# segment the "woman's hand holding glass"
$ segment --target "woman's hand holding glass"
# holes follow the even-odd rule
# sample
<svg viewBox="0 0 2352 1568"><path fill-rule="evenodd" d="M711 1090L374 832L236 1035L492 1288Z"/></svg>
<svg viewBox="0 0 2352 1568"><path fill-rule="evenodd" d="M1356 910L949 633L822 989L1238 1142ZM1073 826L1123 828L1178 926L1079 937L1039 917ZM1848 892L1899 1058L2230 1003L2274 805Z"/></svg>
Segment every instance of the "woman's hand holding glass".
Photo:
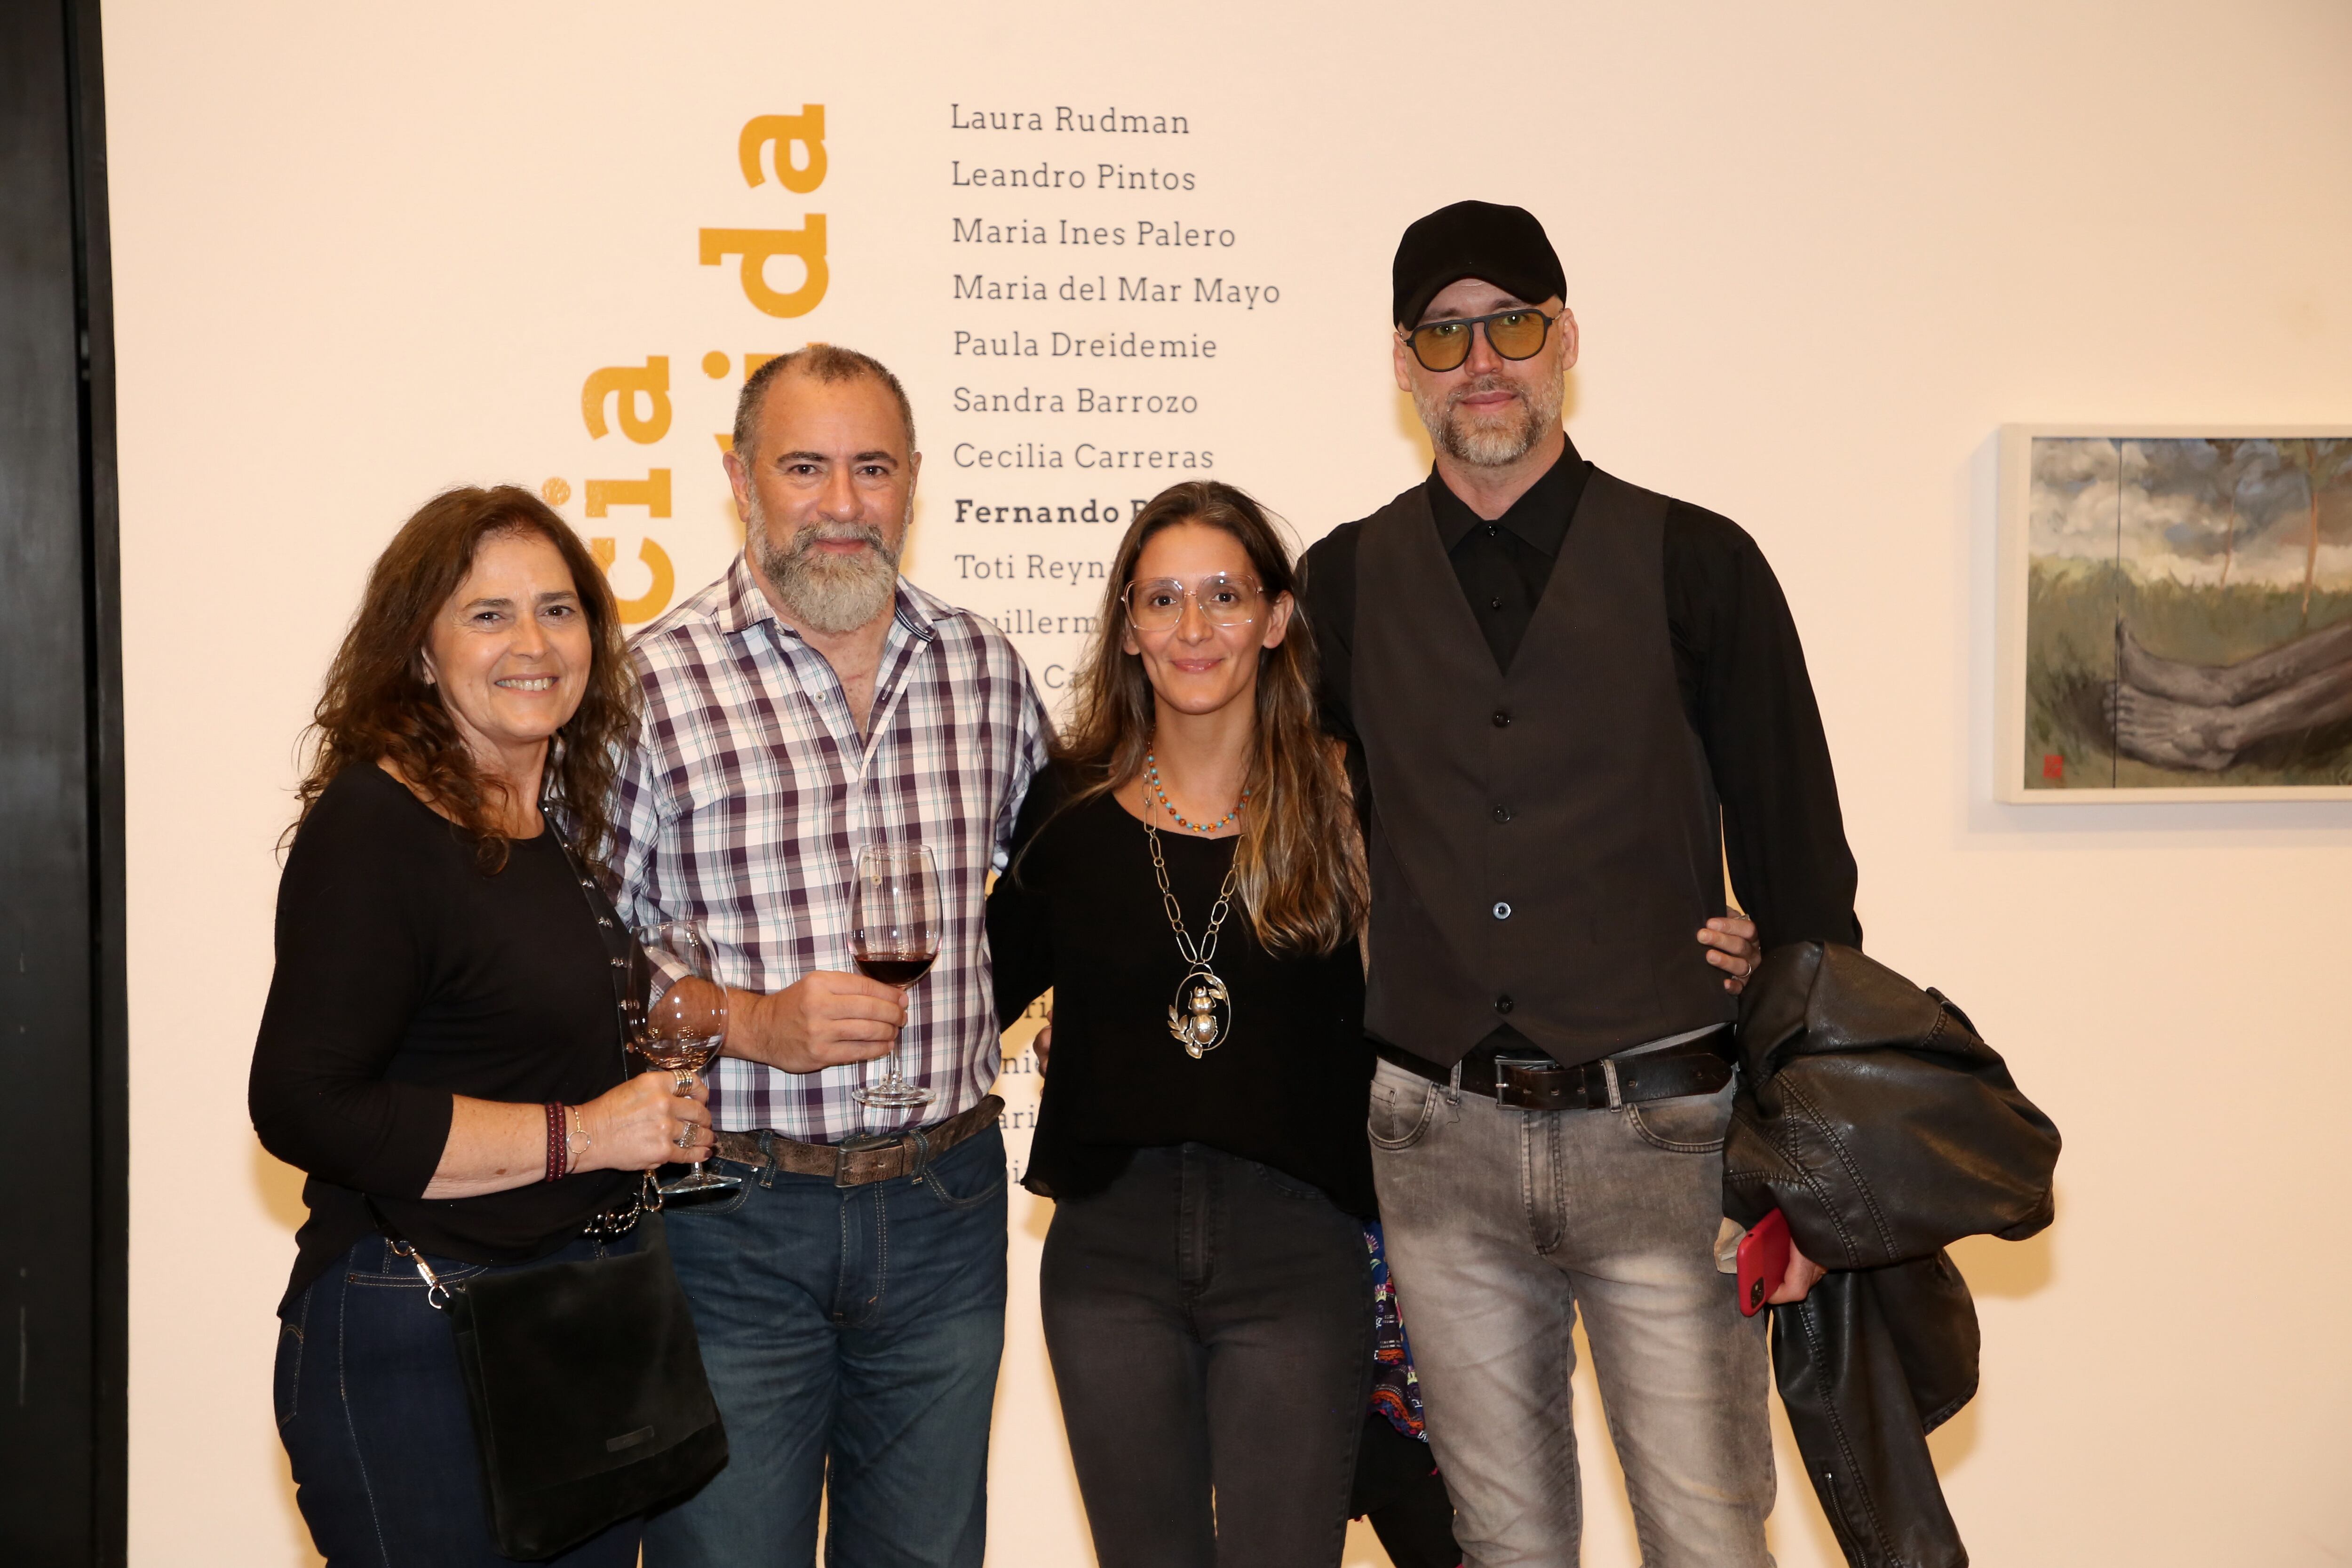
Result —
<svg viewBox="0 0 2352 1568"><path fill-rule="evenodd" d="M670 1162L707 1159L713 1146L707 1084L690 1078L683 1093L673 1072L658 1068L640 1074L578 1109L584 1148L575 1140L575 1171L604 1169L649 1171Z"/></svg>
<svg viewBox="0 0 2352 1568"><path fill-rule="evenodd" d="M679 920L651 923L635 930L623 1008L623 1031L628 1048L671 1076L675 1093L682 1101L707 1100L708 1090L699 1075L723 1047L730 1019L729 992L716 976L714 951L707 934L698 921ZM687 1124L673 1142L677 1157L693 1160L690 1173L657 1189L665 1198L740 1187L740 1178L705 1171L702 1161L712 1146L707 1131Z"/></svg>

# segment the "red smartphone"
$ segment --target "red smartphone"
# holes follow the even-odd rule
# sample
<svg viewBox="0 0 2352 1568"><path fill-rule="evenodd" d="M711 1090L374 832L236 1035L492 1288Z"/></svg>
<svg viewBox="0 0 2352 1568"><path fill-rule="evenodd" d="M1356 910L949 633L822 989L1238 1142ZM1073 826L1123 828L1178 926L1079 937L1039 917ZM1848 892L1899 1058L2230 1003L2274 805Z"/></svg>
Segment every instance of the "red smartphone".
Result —
<svg viewBox="0 0 2352 1568"><path fill-rule="evenodd" d="M1752 1226L1741 1239L1737 1248L1737 1276L1742 1315L1753 1317L1780 1288L1789 1267L1791 1247L1790 1236L1785 1215L1776 1207Z"/></svg>

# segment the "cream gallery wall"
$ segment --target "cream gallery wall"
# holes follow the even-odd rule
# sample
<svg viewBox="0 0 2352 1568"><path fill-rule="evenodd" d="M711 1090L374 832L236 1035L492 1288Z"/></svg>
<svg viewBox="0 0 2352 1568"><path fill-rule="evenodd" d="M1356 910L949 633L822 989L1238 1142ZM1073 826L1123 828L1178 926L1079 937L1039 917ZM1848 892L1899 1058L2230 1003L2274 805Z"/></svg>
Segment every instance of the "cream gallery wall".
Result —
<svg viewBox="0 0 2352 1568"><path fill-rule="evenodd" d="M1796 611L1833 745L1872 952L1963 1004L2066 1134L2056 1226L2031 1242L1960 1247L1984 1325L1982 1395L1933 1440L1953 1509L1978 1561L1999 1565L2344 1562L2351 1366L2338 1172L2352 804L2320 801L2009 805L1995 789L1999 432L2005 424L2295 428L2352 424L2352 12L2327 0L1601 5L1185 6L423 4L388 9L110 0L104 32L119 323L132 948L131 1556L145 1568L310 1563L271 1418L272 1308L290 1261L299 1181L256 1146L244 1105L299 738L369 563L415 505L461 481L527 484L588 537L638 622L711 580L740 543L719 465L735 390L761 357L821 340L876 353L911 386L925 454L909 574L1009 631L1050 700L1063 700L1123 521L1166 482L1206 475L1251 488L1309 541L1417 481L1429 454L1388 370L1388 266L1407 220L1465 195L1527 205L1549 226L1584 334L1570 430L1602 467L1728 514L1761 541ZM1015 1192L1009 1331L994 1445L991 1561L1046 1568L1091 1561L1036 1324L1034 1277L1047 1205ZM1633 1563L1633 1535L1588 1379L1589 1563ZM1773 1549L1792 1568L1838 1561L1786 1436ZM1004 1044L1011 1158L1020 1163L1036 1098L1024 1025ZM2337 521L2320 519L2313 570L2342 576Z"/></svg>

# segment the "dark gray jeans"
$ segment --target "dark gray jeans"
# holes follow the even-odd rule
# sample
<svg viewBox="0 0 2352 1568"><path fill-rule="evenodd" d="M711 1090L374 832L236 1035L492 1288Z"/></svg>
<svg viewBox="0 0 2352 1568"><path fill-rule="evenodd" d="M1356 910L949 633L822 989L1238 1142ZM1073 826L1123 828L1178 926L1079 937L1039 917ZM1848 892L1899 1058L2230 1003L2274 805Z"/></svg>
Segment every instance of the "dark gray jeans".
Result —
<svg viewBox="0 0 2352 1568"><path fill-rule="evenodd" d="M1371 1365L1371 1292L1361 1226L1316 1189L1267 1167L1196 1144L1139 1151L1129 1171L1104 1194L1057 1203L1042 1258L1042 1316L1074 1462L1100 1568L1324 1568L1339 1563Z"/></svg>

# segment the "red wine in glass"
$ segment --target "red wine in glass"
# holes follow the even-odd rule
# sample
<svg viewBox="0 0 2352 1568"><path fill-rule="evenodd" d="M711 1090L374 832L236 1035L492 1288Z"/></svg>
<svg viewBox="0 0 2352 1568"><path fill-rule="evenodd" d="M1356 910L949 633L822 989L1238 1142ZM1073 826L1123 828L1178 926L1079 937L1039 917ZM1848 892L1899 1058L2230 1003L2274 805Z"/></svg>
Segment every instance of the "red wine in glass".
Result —
<svg viewBox="0 0 2352 1568"><path fill-rule="evenodd" d="M860 973L872 979L901 988L910 987L925 974L935 960L935 954L860 953L855 961Z"/></svg>
<svg viewBox="0 0 2352 1568"><path fill-rule="evenodd" d="M851 901L851 955L861 973L905 991L922 980L939 952L941 929L941 888L936 862L927 846L919 842L866 844L859 849ZM850 1092L855 1101L871 1107L905 1110L931 1102L935 1091L901 1076L895 1038L881 1080L858 1083Z"/></svg>

